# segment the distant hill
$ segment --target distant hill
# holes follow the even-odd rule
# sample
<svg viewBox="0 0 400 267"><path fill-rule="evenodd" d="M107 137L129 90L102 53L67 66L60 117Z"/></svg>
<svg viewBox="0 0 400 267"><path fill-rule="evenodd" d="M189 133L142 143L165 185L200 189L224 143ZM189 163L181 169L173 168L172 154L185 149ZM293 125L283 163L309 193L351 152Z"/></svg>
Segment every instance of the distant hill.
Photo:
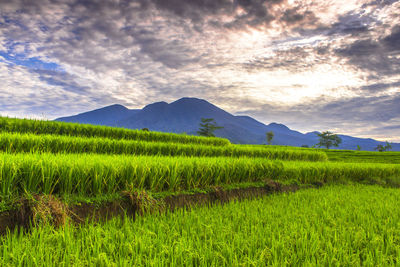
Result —
<svg viewBox="0 0 400 267"><path fill-rule="evenodd" d="M216 131L215 134L220 137L228 138L232 143L251 144L262 144L266 142L265 132L273 131L275 135L272 144L277 145L299 146L306 145L311 146L318 143L317 132L313 132L304 134L290 129L285 125L276 123L264 124L248 116L235 116L202 99L190 98L185 97L169 104L165 102L157 102L146 106L142 109L128 109L121 105L113 105L91 111L68 117L58 118L57 121L72 122L99 125L115 126L133 129L147 128L153 131L184 133L195 135L198 129L201 118L214 118L218 125L225 127ZM379 144L385 144L381 142L372 139L358 138L344 135L340 135L343 141L339 148L344 149L356 149L357 145L361 146L362 150L372 150ZM400 144L393 144L393 151L400 151Z"/></svg>
<svg viewBox="0 0 400 267"><path fill-rule="evenodd" d="M117 122L122 119L127 118L139 112L141 110L131 110L121 105L116 104L91 111L72 116L66 117L62 117L55 120L59 121L70 122L74 122L86 124L102 125L111 126L117 126Z"/></svg>

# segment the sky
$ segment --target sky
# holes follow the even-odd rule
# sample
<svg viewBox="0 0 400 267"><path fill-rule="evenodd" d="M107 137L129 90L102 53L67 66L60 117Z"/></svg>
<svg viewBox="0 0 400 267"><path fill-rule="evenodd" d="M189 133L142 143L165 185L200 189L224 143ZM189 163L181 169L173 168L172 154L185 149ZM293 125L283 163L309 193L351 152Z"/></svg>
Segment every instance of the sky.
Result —
<svg viewBox="0 0 400 267"><path fill-rule="evenodd" d="M303 0L102 0L0 0L0 114L4 116L49 119L71 115L118 103L135 110L157 101L171 102L183 97L195 97L204 99L233 114L250 116L267 124L273 122L282 123L293 129L304 132L329 130L338 133L400 143L400 1L382 0L351 0L319 1Z"/></svg>

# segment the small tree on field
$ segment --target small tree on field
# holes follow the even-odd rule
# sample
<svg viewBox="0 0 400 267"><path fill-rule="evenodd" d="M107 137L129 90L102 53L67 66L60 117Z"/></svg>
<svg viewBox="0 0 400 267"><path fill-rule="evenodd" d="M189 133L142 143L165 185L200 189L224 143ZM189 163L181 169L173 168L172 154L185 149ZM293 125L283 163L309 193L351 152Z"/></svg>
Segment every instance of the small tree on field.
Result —
<svg viewBox="0 0 400 267"><path fill-rule="evenodd" d="M361 150L361 146L357 145L357 149L355 150L360 151Z"/></svg>
<svg viewBox="0 0 400 267"><path fill-rule="evenodd" d="M382 152L392 149L392 147L390 143L386 141L386 145L384 146L381 144L377 145L377 147L373 150L378 150L376 151Z"/></svg>
<svg viewBox="0 0 400 267"><path fill-rule="evenodd" d="M331 133L333 132L326 131L316 135L320 136L319 137L319 143L315 145L317 145L319 147L325 147L328 149L333 146L337 148L342 141L341 139L338 135Z"/></svg>
<svg viewBox="0 0 400 267"><path fill-rule="evenodd" d="M390 143L386 141L385 150L389 150L393 148L392 147Z"/></svg>
<svg viewBox="0 0 400 267"><path fill-rule="evenodd" d="M201 118L201 123L198 125L200 126L199 131L196 132L201 136L212 137L216 136L214 134L214 131L218 129L222 129L224 127L218 126L217 127L216 123L213 118Z"/></svg>
<svg viewBox="0 0 400 267"><path fill-rule="evenodd" d="M274 133L271 131L266 133L266 137L268 145L271 145L273 137L274 137Z"/></svg>

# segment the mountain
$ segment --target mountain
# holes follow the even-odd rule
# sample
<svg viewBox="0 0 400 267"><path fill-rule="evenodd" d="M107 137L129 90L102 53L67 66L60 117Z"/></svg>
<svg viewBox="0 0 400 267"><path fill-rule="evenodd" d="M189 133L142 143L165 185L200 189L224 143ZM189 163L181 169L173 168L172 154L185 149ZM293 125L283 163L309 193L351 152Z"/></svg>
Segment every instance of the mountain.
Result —
<svg viewBox="0 0 400 267"><path fill-rule="evenodd" d="M56 119L57 121L72 122L87 124L100 125L112 126L116 126L118 121L122 119L127 118L139 112L141 110L131 110L121 105L116 104L91 111L72 116L67 117L63 117Z"/></svg>
<svg viewBox="0 0 400 267"><path fill-rule="evenodd" d="M147 128L153 131L184 133L195 135L198 129L201 118L214 118L218 125L225 127L216 131L216 136L228 138L232 143L253 144L262 144L266 142L266 132L271 131L275 132L272 144L278 145L299 146L306 145L311 146L318 143L318 139L317 132L313 132L304 134L290 129L285 125L277 123L264 124L248 116L235 116L202 99L184 97L172 103L158 102L146 106L142 109L128 109L121 105L113 105L91 111L68 117L58 118L57 121L84 123L89 124L114 126L135 129ZM362 150L372 150L379 144L385 144L381 142L371 139L359 138L343 135L339 135L342 139L342 143L339 148L344 149L356 149L357 145L361 146ZM393 144L393 150L400 151L400 144Z"/></svg>

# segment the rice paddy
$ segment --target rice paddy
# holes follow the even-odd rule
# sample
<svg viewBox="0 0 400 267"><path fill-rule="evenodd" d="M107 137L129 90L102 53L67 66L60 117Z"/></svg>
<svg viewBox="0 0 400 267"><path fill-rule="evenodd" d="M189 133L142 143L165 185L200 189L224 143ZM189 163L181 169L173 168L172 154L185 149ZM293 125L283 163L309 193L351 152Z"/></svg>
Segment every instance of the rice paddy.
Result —
<svg viewBox="0 0 400 267"><path fill-rule="evenodd" d="M0 116L0 131L5 132L31 133L36 135L47 134L88 137L98 137L114 139L137 140L163 142L192 143L196 143L210 145L226 145L230 144L229 140L221 138L210 138L180 134L166 133L137 130L133 130L122 128L102 126L96 126L87 124L69 123L53 121L49 121L9 118Z"/></svg>
<svg viewBox="0 0 400 267"><path fill-rule="evenodd" d="M248 200L210 207L195 208L190 211L183 209L161 215L151 215L135 218L137 220L116 218L101 224L87 223L77 227L70 225L56 229L50 225L39 226L26 234L17 231L0 238L0 265L31 266L196 266L397 266L400 258L400 205L400 192L396 189L391 189L374 186L332 186L319 189L308 189L292 194L271 195L255 200Z"/></svg>
<svg viewBox="0 0 400 267"><path fill-rule="evenodd" d="M231 145L221 146L214 146L206 145L139 141L123 140L119 140L104 138L96 138L76 137L52 135L42 135L11 133L0 133L0 151L5 151L10 153L27 152L69 153L85 153L108 154L147 155L180 156L213 157L258 157L266 159L296 160L313 161L326 161L327 157L324 152L316 151L303 151L274 148L265 148L261 147L257 148L245 147Z"/></svg>
<svg viewBox="0 0 400 267"><path fill-rule="evenodd" d="M23 192L53 194L75 194L92 196L98 194L114 193L132 188L141 190L160 191L176 191L228 184L247 182L263 181L269 179L280 181L290 181L301 184L309 184L317 182L326 183L339 183L358 182L375 183L379 181L384 184L400 184L400 165L392 164L313 162L299 162L268 160L260 158L212 157L178 157L113 155L79 154L14 154L2 153L0 157L0 191L3 196L17 195Z"/></svg>
<svg viewBox="0 0 400 267"><path fill-rule="evenodd" d="M272 181L288 185L324 186L319 189L304 189L295 193L270 195L262 198L219 205L194 208L190 211L183 209L165 213L123 218L118 217L96 224L89 220L83 225L66 224L59 228L47 223L31 225L31 229L8 229L8 233L0 238L0 266L83 266L88 265L111 266L265 266L306 265L323 266L356 265L377 266L398 265L400 257L400 225L399 208L400 192L396 188L400 187L400 152L367 152L295 148L274 146L233 145L226 139L191 136L68 123L14 119L0 117L0 218L6 218L8 212L23 205L17 200L27 196L60 199L80 199L83 204L87 198L112 202L127 193L141 192L145 194L180 194L213 188L217 195L221 188L258 186L263 187Z"/></svg>

